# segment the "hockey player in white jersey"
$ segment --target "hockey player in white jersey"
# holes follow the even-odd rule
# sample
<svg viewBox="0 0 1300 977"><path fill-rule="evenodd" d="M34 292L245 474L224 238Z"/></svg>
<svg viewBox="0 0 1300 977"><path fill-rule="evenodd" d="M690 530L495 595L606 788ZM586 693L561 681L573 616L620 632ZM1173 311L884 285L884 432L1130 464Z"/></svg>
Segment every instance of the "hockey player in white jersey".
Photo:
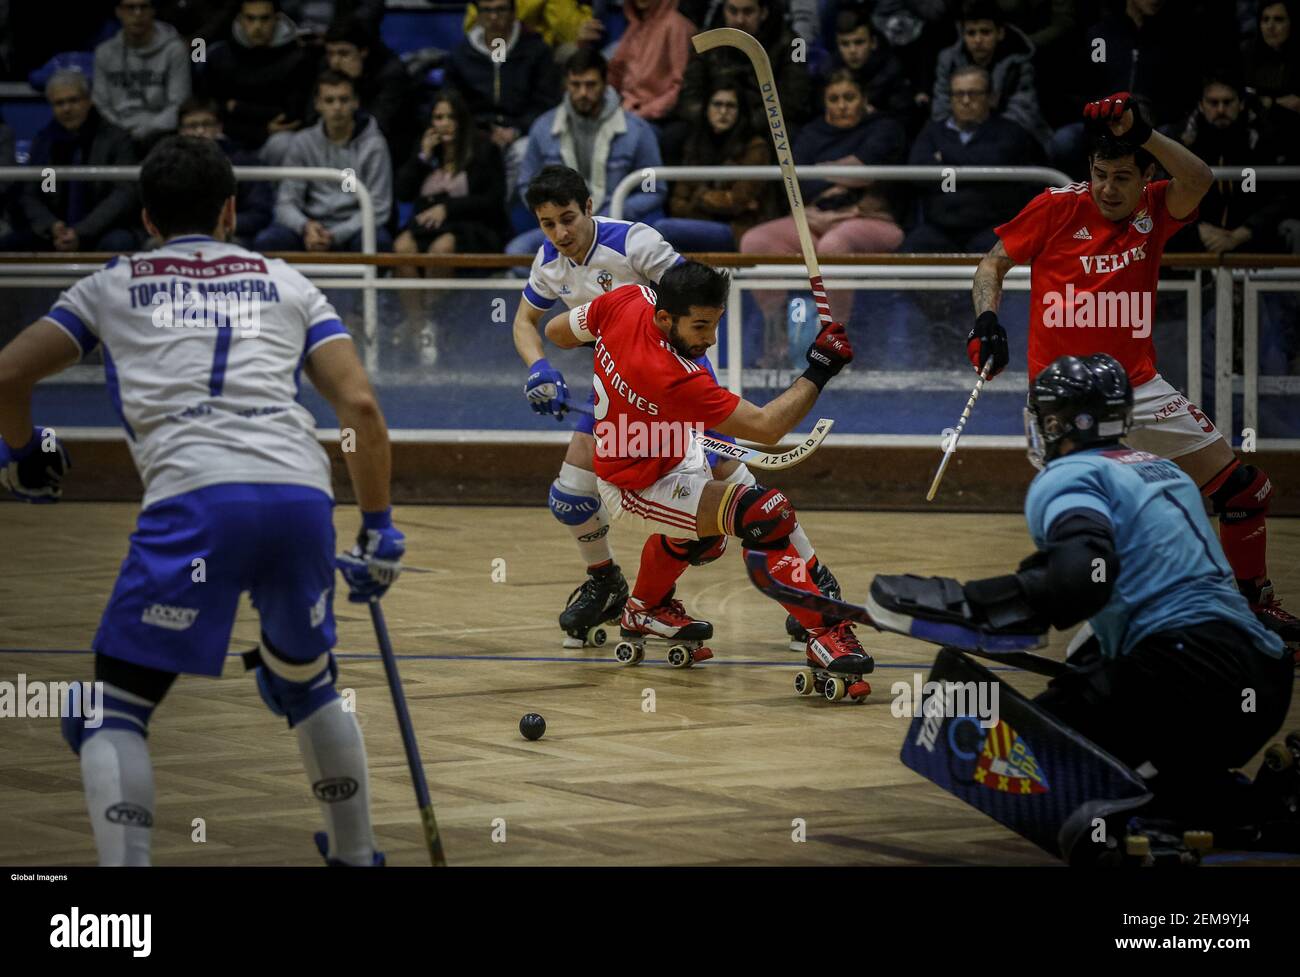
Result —
<svg viewBox="0 0 1300 977"><path fill-rule="evenodd" d="M209 140L172 136L151 151L140 172L145 227L166 243L152 252L119 257L62 293L49 312L0 351L0 480L20 498L33 502L57 502L69 460L53 431L32 425L32 386L102 345L109 395L144 485L143 511L93 643L95 680L104 683L104 721L93 729L72 714L63 718L63 734L79 757L90 817L101 865L149 865L155 789L146 735L152 713L179 674L221 675L241 594L249 591L261 622L257 686L267 705L293 728L328 830L323 851L329 864L382 865L371 830L366 754L356 715L343 709L335 684L333 589L336 564L329 460L314 435L315 421L296 398L303 371L355 435L356 450L344 455L360 507L361 527L356 546L338 561L354 602L382 595L400 572L405 538L392 524L389 493L390 449L384 417L345 328L320 291L295 269L227 242L235 229L235 178L225 155Z"/></svg>
<svg viewBox="0 0 1300 977"><path fill-rule="evenodd" d="M524 200L547 238L536 254L512 327L516 350L530 371L524 392L534 411L562 419L569 394L563 375L546 360L539 324L558 300L571 309L626 284L657 285L664 272L684 260L656 230L646 224L593 216L591 194L581 174L567 166L545 166L528 186ZM550 488L548 503L553 515L571 531L587 569L587 580L572 593L560 619L567 648L589 644L602 623L618 619L629 590L607 540L609 517L598 495L594 463L593 416L580 413L560 472ZM819 561L801 526L791 536L822 593L839 599L839 586L829 569ZM716 477L753 485L755 479L744 465L709 455ZM805 651L808 635L792 616L785 621L792 651ZM713 373L711 364L703 356L698 362Z"/></svg>

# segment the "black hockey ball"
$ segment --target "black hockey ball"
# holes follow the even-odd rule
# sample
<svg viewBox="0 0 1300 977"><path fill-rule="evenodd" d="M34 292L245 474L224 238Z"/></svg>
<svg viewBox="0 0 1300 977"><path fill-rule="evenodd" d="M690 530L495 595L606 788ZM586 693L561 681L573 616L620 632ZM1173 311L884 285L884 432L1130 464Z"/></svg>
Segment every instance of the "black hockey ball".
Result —
<svg viewBox="0 0 1300 977"><path fill-rule="evenodd" d="M530 713L522 717L519 724L519 729L522 736L529 740L536 740L542 737L546 728L546 722L540 714Z"/></svg>

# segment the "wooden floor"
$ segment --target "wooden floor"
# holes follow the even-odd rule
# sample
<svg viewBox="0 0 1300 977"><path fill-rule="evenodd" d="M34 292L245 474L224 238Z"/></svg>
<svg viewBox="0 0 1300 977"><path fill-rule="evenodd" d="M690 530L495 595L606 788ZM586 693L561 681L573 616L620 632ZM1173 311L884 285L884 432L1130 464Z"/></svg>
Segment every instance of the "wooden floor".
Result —
<svg viewBox="0 0 1300 977"><path fill-rule="evenodd" d="M621 668L605 650L563 651L555 618L578 577L572 544L545 509L408 507L396 513L407 537L410 567L384 602L449 859L454 865L1051 864L1042 852L902 767L897 757L908 720L891 715L889 685L926 673L934 648L901 637L863 633L878 660L872 700L857 706L796 698L789 683L801 656L785 651L782 610L751 588L736 552L687 574L679 590L694 613L716 623L715 660L684 673L660 664ZM154 858L159 865L319 865L310 838L321 823L291 733L265 708L234 653L256 643L256 618L244 607L222 679L182 678L155 714L149 740L156 771ZM90 678L87 650L133 525L135 506L86 503L48 507L0 506L0 681ZM805 527L852 600L862 600L873 573L908 571L970 577L1004 572L1031 548L1022 519L1012 516L815 513L803 513ZM94 863L77 760L61 740L55 720L9 718L0 723L0 863L54 866ZM354 689L370 760L376 834L392 865L425 865L411 786L367 615L339 602L340 687ZM1270 523L1271 558L1278 590L1300 603L1300 519ZM540 742L523 741L516 724L530 710L543 713L549 728ZM614 531L615 554L631 577L641 542ZM355 533L355 514L340 508L337 520L341 540ZM1014 672L1012 683L1032 695L1044 680ZM190 840L195 818L205 821L206 842ZM795 818L806 824L806 842L793 841ZM493 582L494 560L504 560L505 581ZM1287 728L1300 728L1300 706L1293 705ZM655 711L642 709L652 689Z"/></svg>

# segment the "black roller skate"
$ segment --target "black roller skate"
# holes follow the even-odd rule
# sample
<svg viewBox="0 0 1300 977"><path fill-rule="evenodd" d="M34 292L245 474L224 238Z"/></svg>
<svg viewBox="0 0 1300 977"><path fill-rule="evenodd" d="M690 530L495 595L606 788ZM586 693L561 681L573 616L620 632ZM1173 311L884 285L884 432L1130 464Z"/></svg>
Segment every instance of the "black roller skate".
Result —
<svg viewBox="0 0 1300 977"><path fill-rule="evenodd" d="M1293 653L1296 665L1300 667L1300 620L1283 608L1273 589L1271 582L1266 582L1260 586L1247 588L1243 591L1250 602L1252 611L1264 626L1278 635Z"/></svg>
<svg viewBox="0 0 1300 977"><path fill-rule="evenodd" d="M1200 864L1202 856L1214 846L1214 836L1210 831L1185 829L1180 823L1168 820L1134 817L1129 820L1121 845L1122 860L1117 863L1125 867L1194 867Z"/></svg>
<svg viewBox="0 0 1300 977"><path fill-rule="evenodd" d="M590 571L587 580L571 594L558 620L566 635L563 644L564 648L578 648L604 645L609 638L609 626L618 622L629 594L627 582L617 564L612 564Z"/></svg>
<svg viewBox="0 0 1300 977"><path fill-rule="evenodd" d="M809 637L806 647L808 666L794 674L794 689L800 696L810 696L817 692L833 703L846 698L853 702L860 702L870 695L871 686L863 677L874 670L874 661L859 642L850 622L842 622Z"/></svg>
<svg viewBox="0 0 1300 977"><path fill-rule="evenodd" d="M687 615L681 601L673 599L674 590L670 590L663 602L654 607L647 607L635 598L628 599L622 613L620 632L622 639L615 648L615 657L621 664L636 665L644 659L646 644L652 640L668 644L667 661L673 668L688 668L699 662L713 657L712 651L704 646L704 642L713 636L713 625L709 622L694 619Z"/></svg>
<svg viewBox="0 0 1300 977"><path fill-rule="evenodd" d="M842 593L838 582L827 566L819 558L812 572L813 581L823 596L836 600L842 600ZM793 615L788 615L784 626L789 637L789 649L793 652L801 652L806 650L809 634Z"/></svg>
<svg viewBox="0 0 1300 977"><path fill-rule="evenodd" d="M1247 848L1288 852L1300 852L1300 731L1288 733L1283 744L1273 744L1266 750L1263 762L1254 780L1260 823Z"/></svg>

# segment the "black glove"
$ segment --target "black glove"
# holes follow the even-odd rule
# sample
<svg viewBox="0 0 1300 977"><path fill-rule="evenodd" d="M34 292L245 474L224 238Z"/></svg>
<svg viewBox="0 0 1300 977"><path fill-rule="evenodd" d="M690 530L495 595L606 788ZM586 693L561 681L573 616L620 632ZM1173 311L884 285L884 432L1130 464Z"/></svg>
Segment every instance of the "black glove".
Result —
<svg viewBox="0 0 1300 977"><path fill-rule="evenodd" d="M853 350L842 323L832 322L821 330L806 352L806 356L809 366L801 375L822 390L828 381L853 359Z"/></svg>
<svg viewBox="0 0 1300 977"><path fill-rule="evenodd" d="M977 372L981 372L986 362L992 358L993 366L988 378L997 376L1009 363L1009 351L1007 333L998 321L997 314L991 310L980 314L967 339L967 355Z"/></svg>
<svg viewBox="0 0 1300 977"><path fill-rule="evenodd" d="M62 495L61 480L71 466L67 451L51 429L35 427L29 440L21 449L14 449L0 439L0 484L18 498L29 503L55 503Z"/></svg>

